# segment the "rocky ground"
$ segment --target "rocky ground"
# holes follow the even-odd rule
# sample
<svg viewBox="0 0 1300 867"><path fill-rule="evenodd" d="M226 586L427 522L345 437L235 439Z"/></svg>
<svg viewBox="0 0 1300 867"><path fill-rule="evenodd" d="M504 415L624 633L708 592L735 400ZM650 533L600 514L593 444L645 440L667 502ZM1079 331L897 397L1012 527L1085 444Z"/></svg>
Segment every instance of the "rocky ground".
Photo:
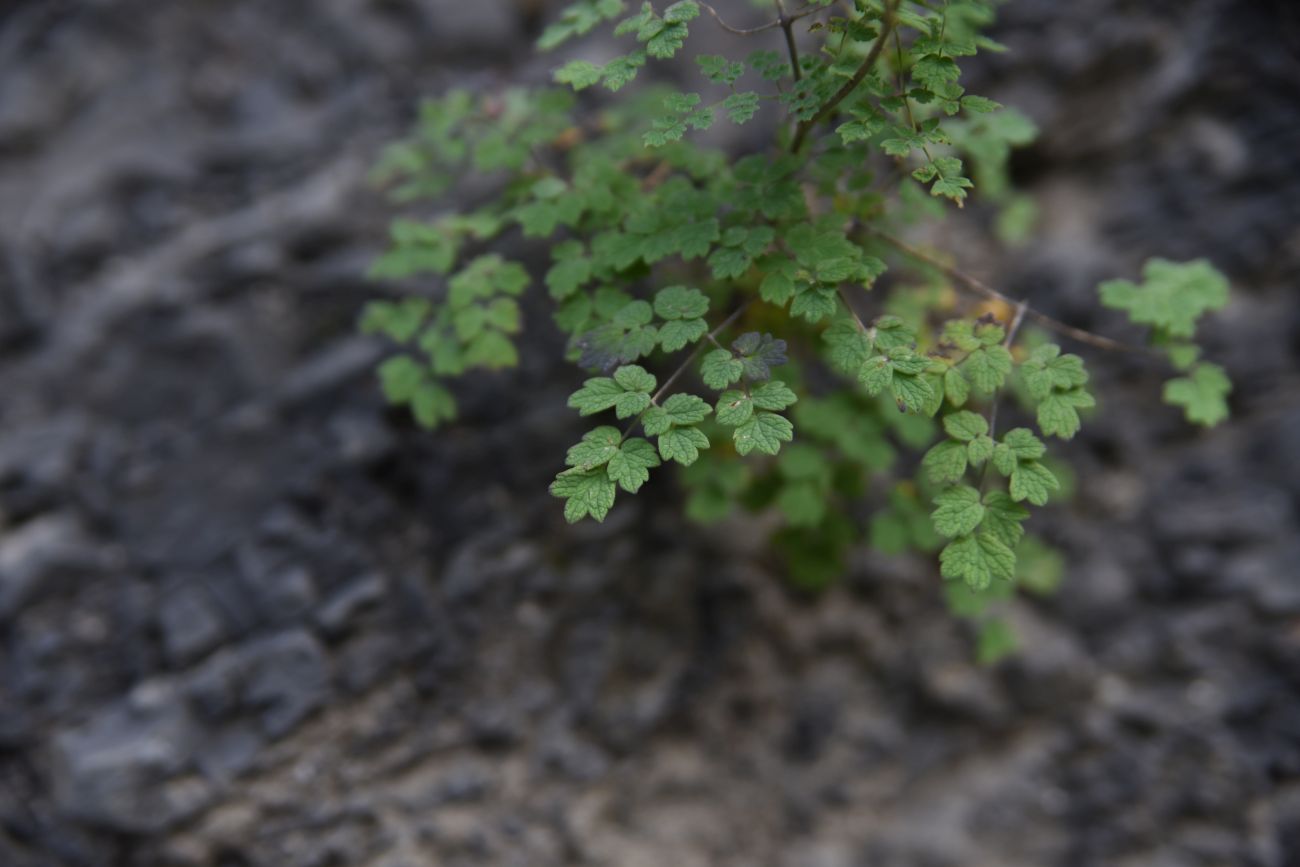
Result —
<svg viewBox="0 0 1300 867"><path fill-rule="evenodd" d="M1063 591L1014 610L1028 650L992 670L975 666L964 627L945 616L932 563L860 555L843 585L814 600L789 593L776 566L744 537L683 528L666 487L623 505L606 525L566 528L543 488L576 426L562 399L579 375L539 357L517 374L468 382L464 423L430 437L383 408L369 371L382 348L353 335L358 307L378 290L359 277L381 242L388 211L363 178L378 146L405 127L417 98L454 80L482 87L544 69L525 53L534 15L503 0L193 0L28 0L0 6L0 858L5 867L557 865L834 867L1300 865L1300 14L1287 2L1011 2L998 35L1014 49L980 67L981 90L1029 112L1045 135L1015 166L1045 212L1041 243L1011 256L973 229L952 230L970 268L1084 326L1113 327L1090 300L1097 278L1132 274L1147 255L1208 256L1230 273L1238 293L1207 337L1237 383L1232 424L1200 434L1157 403L1159 376L1130 361L1094 359L1107 404L1072 450L1079 495L1039 523L1071 564Z"/></svg>

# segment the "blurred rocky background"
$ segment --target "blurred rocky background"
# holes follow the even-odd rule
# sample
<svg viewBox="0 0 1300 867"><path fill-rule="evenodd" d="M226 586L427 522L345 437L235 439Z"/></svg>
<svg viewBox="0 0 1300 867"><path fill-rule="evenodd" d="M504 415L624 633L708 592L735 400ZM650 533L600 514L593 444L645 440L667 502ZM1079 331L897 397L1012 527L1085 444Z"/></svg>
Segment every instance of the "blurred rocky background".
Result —
<svg viewBox="0 0 1300 867"><path fill-rule="evenodd" d="M455 83L479 89L546 74L527 46L546 12L501 0L12 0L0 6L0 865L7 867L419 867L423 865L893 867L1300 865L1300 10L1287 0L1161 2L1012 0L995 34L1013 49L972 69L972 87L1030 113L1044 134L1014 165L1043 211L1039 241L1018 253L996 245L972 216L948 230L969 269L1079 325L1114 329L1092 300L1098 278L1134 275L1146 256L1209 257L1232 276L1236 299L1208 328L1208 344L1236 381L1231 424L1204 434L1158 403L1159 373L1129 360L1091 357L1104 407L1068 452L1079 474L1076 500L1034 519L1070 562L1062 592L1014 608L1026 650L992 669L975 665L968 628L946 615L933 562L859 555L842 585L814 599L789 591L776 564L746 538L683 526L669 484L621 504L606 525L566 528L544 487L579 426L562 399L581 375L559 362L543 315L523 371L465 383L463 422L430 436L384 408L370 371L383 348L353 332L360 305L383 290L360 276L382 243L389 210L364 176L380 145L406 129L419 98Z"/></svg>

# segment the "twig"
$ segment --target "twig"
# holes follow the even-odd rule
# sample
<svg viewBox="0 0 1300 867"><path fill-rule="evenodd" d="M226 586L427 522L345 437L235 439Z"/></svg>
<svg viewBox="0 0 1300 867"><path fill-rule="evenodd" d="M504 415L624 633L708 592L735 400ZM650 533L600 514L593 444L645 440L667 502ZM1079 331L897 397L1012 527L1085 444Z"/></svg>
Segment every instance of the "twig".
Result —
<svg viewBox="0 0 1300 867"><path fill-rule="evenodd" d="M753 28L736 28L726 23L711 5L697 0L698 4L708 12L722 29L733 34L743 36L750 36L779 27L787 27L795 21L826 8L818 4L808 4L790 14Z"/></svg>
<svg viewBox="0 0 1300 867"><path fill-rule="evenodd" d="M743 304L726 317L722 322L706 335L704 340L699 341L691 353L670 375L653 395L650 399L652 405L658 405L658 401L675 383L685 372L709 343L717 345L716 336L736 322L748 309L754 303L752 299ZM626 438L640 421L640 415L631 421L622 434L622 440Z"/></svg>
<svg viewBox="0 0 1300 867"><path fill-rule="evenodd" d="M793 77L796 82L801 80L802 76L797 48L792 29L794 21L786 15L782 0L774 0L779 14L778 21L783 31L790 59Z"/></svg>
<svg viewBox="0 0 1300 867"><path fill-rule="evenodd" d="M686 370L704 349L707 344L703 341L699 341L692 352L652 396L652 402L657 402ZM752 300L742 305L735 310L715 328L706 335L707 340L714 341L717 335L733 324L746 312L753 302Z"/></svg>
<svg viewBox="0 0 1300 867"><path fill-rule="evenodd" d="M869 50L867 56L851 78L823 105L813 117L798 124L790 149L791 153L798 153L809 131L855 90L871 71L879 57L887 40L895 25L895 16L900 0L896 0L886 8L879 35Z"/></svg>
<svg viewBox="0 0 1300 867"><path fill-rule="evenodd" d="M901 240L879 230L863 225L866 232L892 246L901 252L939 271L962 287L990 299L999 301L1012 306L1020 306L1022 303L996 290L974 277L946 264L927 253ZM1051 330L1077 341L1105 350L1159 357L1163 357L1158 351L1145 347L1136 346L1069 325L1025 305L1022 315Z"/></svg>

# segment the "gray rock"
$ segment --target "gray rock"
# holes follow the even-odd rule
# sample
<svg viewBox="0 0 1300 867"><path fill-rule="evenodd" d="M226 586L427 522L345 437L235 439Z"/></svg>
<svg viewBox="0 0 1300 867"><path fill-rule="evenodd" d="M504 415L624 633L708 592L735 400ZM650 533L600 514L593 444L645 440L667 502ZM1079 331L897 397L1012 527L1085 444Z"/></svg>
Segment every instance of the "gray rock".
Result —
<svg viewBox="0 0 1300 867"><path fill-rule="evenodd" d="M205 799L205 790L191 781L172 781L185 770L200 733L173 683L155 680L142 683L125 700L106 709L83 726L58 733L53 740L53 787L56 801L64 811L86 822L125 832L147 833L165 829L193 811Z"/></svg>
<svg viewBox="0 0 1300 867"><path fill-rule="evenodd" d="M373 574L366 574L345 585L333 594L317 609L316 620L327 635L334 636L340 635L346 630L358 613L383 598L386 586L380 576Z"/></svg>
<svg viewBox="0 0 1300 867"><path fill-rule="evenodd" d="M244 713L255 715L263 733L274 738L286 733L329 698L331 677L329 661L316 639L303 629L293 629L223 650L204 663L186 685L186 693L203 716L214 720L228 718Z"/></svg>
<svg viewBox="0 0 1300 867"><path fill-rule="evenodd" d="M32 520L0 538L0 622L7 620L39 591L52 588L52 582L63 574L98 570L103 560L99 551L85 535L78 521L69 514L55 513Z"/></svg>
<svg viewBox="0 0 1300 867"><path fill-rule="evenodd" d="M184 665L196 659L212 649L225 637L227 631L225 621L213 599L201 586L187 584L164 598L160 607L159 616L164 648L168 658L173 664Z"/></svg>

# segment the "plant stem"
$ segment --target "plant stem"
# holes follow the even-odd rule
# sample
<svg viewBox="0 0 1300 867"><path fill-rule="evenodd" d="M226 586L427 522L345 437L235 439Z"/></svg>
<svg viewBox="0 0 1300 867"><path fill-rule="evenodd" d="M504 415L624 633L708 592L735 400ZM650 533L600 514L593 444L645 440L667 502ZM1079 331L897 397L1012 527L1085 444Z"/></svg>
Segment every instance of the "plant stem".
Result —
<svg viewBox="0 0 1300 867"><path fill-rule="evenodd" d="M795 19L789 18L786 14L782 0L775 0L779 16L778 20L783 31L790 59L793 78L796 82L801 80L802 76L797 47L793 34L792 28Z"/></svg>
<svg viewBox="0 0 1300 867"><path fill-rule="evenodd" d="M879 57L889 36L895 25L895 16L900 0L896 0L886 8L881 25L881 30L868 52L867 56L851 78L824 104L813 117L798 124L790 149L790 153L797 153L801 148L810 130L828 115L833 109L856 89L871 71Z"/></svg>
<svg viewBox="0 0 1300 867"><path fill-rule="evenodd" d="M650 398L652 406L657 406L659 400L675 383L685 372L705 348L709 344L717 345L716 336L736 322L748 309L755 302L751 299L737 308L699 342L688 356L669 376ZM640 421L640 414L629 423L622 435L622 440L626 438Z"/></svg>
<svg viewBox="0 0 1300 867"><path fill-rule="evenodd" d="M726 23L711 5L697 0L698 4L708 12L722 29L733 34L743 36L750 36L779 27L787 27L795 21L826 8L818 4L808 4L787 15L782 14L782 17L753 28L737 28Z"/></svg>
<svg viewBox="0 0 1300 867"><path fill-rule="evenodd" d="M996 290L974 277L946 264L927 253L878 229L863 225L863 229L869 234L886 243L908 256L938 270L960 287L990 299L999 301L1011 306L1021 306L1020 302ZM1077 341L1105 350L1164 358L1161 353L1151 348L1136 346L1069 325L1032 308L1026 306L1022 315L1051 330Z"/></svg>

